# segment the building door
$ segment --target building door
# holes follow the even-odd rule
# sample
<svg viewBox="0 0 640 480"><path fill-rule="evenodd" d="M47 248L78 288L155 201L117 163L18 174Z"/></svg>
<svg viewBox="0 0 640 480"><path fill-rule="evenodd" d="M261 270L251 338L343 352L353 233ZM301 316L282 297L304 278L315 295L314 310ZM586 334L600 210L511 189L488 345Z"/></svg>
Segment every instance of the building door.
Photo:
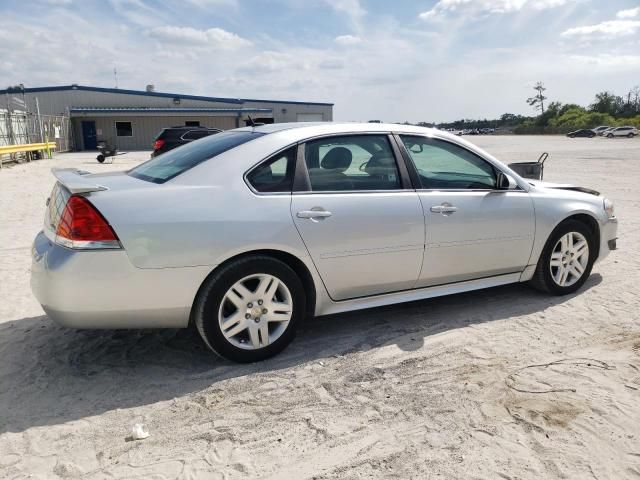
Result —
<svg viewBox="0 0 640 480"><path fill-rule="evenodd" d="M83 145L85 150L96 150L97 146L96 127L95 121L82 121L82 127Z"/></svg>

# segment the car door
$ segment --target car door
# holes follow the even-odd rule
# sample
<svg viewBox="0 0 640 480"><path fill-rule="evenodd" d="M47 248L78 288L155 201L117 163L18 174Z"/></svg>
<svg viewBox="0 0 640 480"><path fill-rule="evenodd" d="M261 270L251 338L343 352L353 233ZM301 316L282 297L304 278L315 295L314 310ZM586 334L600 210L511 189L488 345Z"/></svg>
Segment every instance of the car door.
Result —
<svg viewBox="0 0 640 480"><path fill-rule="evenodd" d="M528 263L534 239L535 223L533 203L528 193L523 190L496 190L496 168L491 163L463 147L447 141L418 136L401 135L400 139L419 186L418 192L425 216L426 236L425 252L422 270L416 286L420 287L450 283L523 271Z"/></svg>
<svg viewBox="0 0 640 480"><path fill-rule="evenodd" d="M309 141L300 146L296 182L303 176L301 188L292 195L291 212L296 226L331 298L337 300L366 296L412 288L416 283L423 260L424 242L424 220L418 195L411 187L405 165L398 162L389 136L385 134L359 134L325 137Z"/></svg>

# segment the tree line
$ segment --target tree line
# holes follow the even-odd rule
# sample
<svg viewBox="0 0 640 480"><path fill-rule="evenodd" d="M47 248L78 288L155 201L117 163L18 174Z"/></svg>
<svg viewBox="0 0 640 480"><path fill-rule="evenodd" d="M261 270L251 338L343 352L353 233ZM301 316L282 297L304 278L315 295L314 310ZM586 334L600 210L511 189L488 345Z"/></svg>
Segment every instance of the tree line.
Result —
<svg viewBox="0 0 640 480"><path fill-rule="evenodd" d="M546 104L545 88L541 81L533 87L536 93L525 101L539 112L537 116L528 116L506 113L495 119L485 119L479 120L463 119L452 122L438 124L437 127L443 129L470 129L493 128L506 130L524 134L547 133L566 133L573 130L585 128L594 128L601 125L615 126L630 125L640 128L640 86L633 87L622 96L609 91L604 91L596 94L593 103L585 107L570 103L564 104L557 101Z"/></svg>

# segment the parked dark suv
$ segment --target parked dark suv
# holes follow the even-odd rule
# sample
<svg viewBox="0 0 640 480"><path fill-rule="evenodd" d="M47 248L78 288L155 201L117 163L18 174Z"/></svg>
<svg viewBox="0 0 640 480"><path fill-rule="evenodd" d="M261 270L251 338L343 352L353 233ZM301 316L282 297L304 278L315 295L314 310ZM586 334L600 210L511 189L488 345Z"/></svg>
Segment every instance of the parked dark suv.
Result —
<svg viewBox="0 0 640 480"><path fill-rule="evenodd" d="M195 126L178 126L174 127L165 128L159 133L155 139L151 156L154 157L177 147L198 139L218 133L223 130L214 128Z"/></svg>

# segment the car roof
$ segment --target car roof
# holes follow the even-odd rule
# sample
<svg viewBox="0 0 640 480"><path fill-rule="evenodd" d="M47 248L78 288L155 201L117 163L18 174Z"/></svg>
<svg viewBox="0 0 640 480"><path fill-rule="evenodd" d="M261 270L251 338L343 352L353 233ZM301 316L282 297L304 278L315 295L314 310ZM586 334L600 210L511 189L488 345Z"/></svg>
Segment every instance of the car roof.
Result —
<svg viewBox="0 0 640 480"><path fill-rule="evenodd" d="M219 130L219 129L215 127L210 127L204 126L198 125L200 126L179 126L165 127L164 130L175 130L190 129L188 130L197 129L212 129Z"/></svg>
<svg viewBox="0 0 640 480"><path fill-rule="evenodd" d="M324 134L339 133L356 133L361 132L374 133L397 132L423 134L435 133L449 135L446 131L437 129L403 124L383 123L347 122L293 122L291 123L280 123L256 126L257 127L244 127L236 129L236 131L253 131L259 133L269 134L280 132L287 130L298 130L301 136L313 136L316 132L320 135Z"/></svg>

